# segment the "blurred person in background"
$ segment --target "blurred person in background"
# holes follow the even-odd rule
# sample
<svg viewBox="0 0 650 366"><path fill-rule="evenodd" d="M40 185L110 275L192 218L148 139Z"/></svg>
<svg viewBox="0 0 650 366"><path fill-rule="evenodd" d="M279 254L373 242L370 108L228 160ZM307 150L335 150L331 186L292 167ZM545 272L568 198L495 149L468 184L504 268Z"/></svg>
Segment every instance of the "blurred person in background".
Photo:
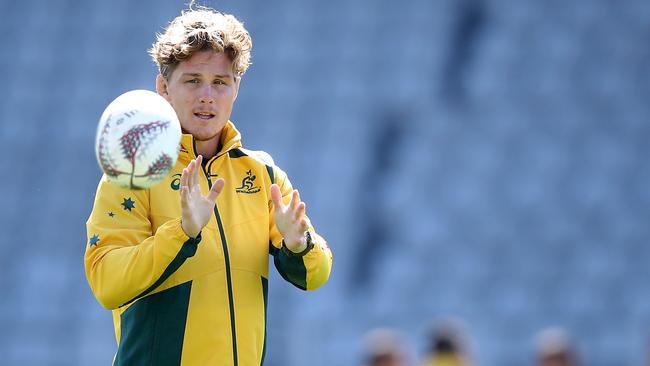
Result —
<svg viewBox="0 0 650 366"><path fill-rule="evenodd" d="M579 366L577 351L572 343L568 334L564 329L557 327L553 327L542 330L536 337L536 366Z"/></svg>
<svg viewBox="0 0 650 366"><path fill-rule="evenodd" d="M265 152L247 150L242 147L241 136L229 118L243 77L249 65L252 40L242 23L233 16L206 8L194 9L190 8L174 19L157 39L150 52L160 71L156 79L156 89L175 109L183 129L179 159L166 180L148 190L130 190L117 187L102 178L97 189L93 210L87 222L88 239L85 256L86 277L96 298L105 307L112 310L118 347L113 365L263 365L266 350L266 317L269 253L282 277L302 290L314 290L327 281L332 266L332 254L324 239L315 232L305 212L305 205L285 174Z"/></svg>
<svg viewBox="0 0 650 366"><path fill-rule="evenodd" d="M394 330L387 328L378 328L368 332L364 337L364 366L407 366L407 352L401 334Z"/></svg>
<svg viewBox="0 0 650 366"><path fill-rule="evenodd" d="M421 366L471 366L469 355L467 334L460 320L451 318L448 318L435 322L431 328L427 353L425 360Z"/></svg>

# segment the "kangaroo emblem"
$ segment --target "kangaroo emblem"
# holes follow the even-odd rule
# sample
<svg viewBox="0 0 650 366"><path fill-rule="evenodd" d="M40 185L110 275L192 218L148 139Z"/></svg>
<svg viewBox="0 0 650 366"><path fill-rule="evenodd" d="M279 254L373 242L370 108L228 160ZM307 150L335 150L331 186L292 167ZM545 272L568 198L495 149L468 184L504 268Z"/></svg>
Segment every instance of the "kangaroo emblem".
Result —
<svg viewBox="0 0 650 366"><path fill-rule="evenodd" d="M251 194L256 193L260 191L260 187L255 187L253 183L255 181L256 177L257 176L253 175L251 170L248 170L246 174L248 175L242 180L242 183L240 187L236 188L236 192L239 193Z"/></svg>

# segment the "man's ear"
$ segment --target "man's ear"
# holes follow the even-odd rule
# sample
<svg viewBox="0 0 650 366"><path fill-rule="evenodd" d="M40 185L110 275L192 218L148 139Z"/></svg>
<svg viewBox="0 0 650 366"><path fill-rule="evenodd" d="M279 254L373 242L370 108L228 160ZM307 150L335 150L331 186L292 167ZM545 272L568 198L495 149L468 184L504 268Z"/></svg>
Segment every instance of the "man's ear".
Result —
<svg viewBox="0 0 650 366"><path fill-rule="evenodd" d="M167 81L163 76L162 74L158 74L156 78L156 89L157 93L163 97L168 101L170 101L170 99L168 91L168 85Z"/></svg>

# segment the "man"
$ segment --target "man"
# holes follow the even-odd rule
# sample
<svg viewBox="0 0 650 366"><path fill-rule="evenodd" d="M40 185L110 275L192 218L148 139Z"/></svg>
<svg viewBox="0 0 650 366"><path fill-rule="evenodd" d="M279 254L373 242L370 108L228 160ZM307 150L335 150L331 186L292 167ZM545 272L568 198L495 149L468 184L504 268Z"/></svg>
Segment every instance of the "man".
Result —
<svg viewBox="0 0 650 366"><path fill-rule="evenodd" d="M93 210L87 222L88 243L85 256L85 270L90 285L98 301L113 312L118 347L114 365L260 365L264 361L266 337L266 307L268 284L268 254L272 255L277 269L284 279L304 290L316 289L328 280L333 257L324 239L315 233L305 213L305 205L283 171L276 166L268 154L242 149L240 134L229 119L242 77L250 63L251 38L241 23L233 16L202 8L187 11L175 18L149 51L159 67L155 90L175 108L184 132L179 159L167 180L149 190L133 191L111 185L103 176L97 191Z"/></svg>

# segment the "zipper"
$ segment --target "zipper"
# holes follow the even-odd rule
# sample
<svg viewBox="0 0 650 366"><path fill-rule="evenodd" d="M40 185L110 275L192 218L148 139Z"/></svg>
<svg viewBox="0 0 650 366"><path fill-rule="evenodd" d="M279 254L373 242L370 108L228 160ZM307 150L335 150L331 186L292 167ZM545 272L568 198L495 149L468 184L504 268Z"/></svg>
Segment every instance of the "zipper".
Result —
<svg viewBox="0 0 650 366"><path fill-rule="evenodd" d="M225 265L230 314L233 351L233 356L234 366L238 365L236 333L233 290L229 255L227 243L221 217L218 210L217 204L215 202L214 212L217 222L223 249ZM210 160L207 170L203 164L201 168L208 182L208 186L211 190L212 185L211 178L211 174L208 173L213 162L216 161L216 157Z"/></svg>

